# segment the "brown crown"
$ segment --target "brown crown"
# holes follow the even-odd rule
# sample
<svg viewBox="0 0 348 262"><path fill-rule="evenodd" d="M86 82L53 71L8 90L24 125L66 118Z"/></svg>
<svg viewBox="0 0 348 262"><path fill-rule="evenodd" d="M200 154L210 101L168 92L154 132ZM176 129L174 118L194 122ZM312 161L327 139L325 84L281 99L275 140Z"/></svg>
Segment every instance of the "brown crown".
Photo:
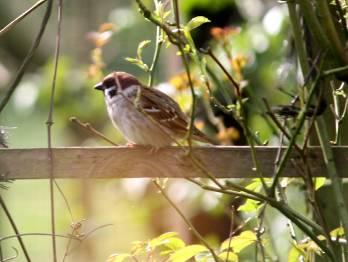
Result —
<svg viewBox="0 0 348 262"><path fill-rule="evenodd" d="M124 89L123 90L132 85L140 85L139 81L132 75L125 72L113 72L105 77L103 81L103 84L107 87L114 85L116 85L117 87L117 83L116 78L117 78L120 85L120 87L118 86L118 88Z"/></svg>

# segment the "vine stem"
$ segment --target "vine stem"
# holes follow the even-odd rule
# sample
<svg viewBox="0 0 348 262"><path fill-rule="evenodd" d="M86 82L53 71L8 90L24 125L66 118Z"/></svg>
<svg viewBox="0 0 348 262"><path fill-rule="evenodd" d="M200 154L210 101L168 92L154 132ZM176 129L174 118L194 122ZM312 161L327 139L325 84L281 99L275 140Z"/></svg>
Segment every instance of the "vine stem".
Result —
<svg viewBox="0 0 348 262"><path fill-rule="evenodd" d="M161 39L161 29L158 25L156 28L156 43L154 55L152 63L149 70L150 72L149 78L148 81L148 86L151 87L153 86L154 78L154 76L158 62L163 41Z"/></svg>
<svg viewBox="0 0 348 262"><path fill-rule="evenodd" d="M171 199L156 180L152 180L154 184L159 190L160 192L168 202L176 211L188 226L189 228L195 235L206 247L211 253L215 261L218 262L222 260L220 259L219 259L212 247L208 244L204 238L196 229L191 222L182 212Z"/></svg>
<svg viewBox="0 0 348 262"><path fill-rule="evenodd" d="M327 127L325 121L322 116L318 118L315 124L316 129L319 140L322 150L323 155L327 170L328 175L332 181L331 186L335 197L336 205L337 210L342 224L344 229L346 240L348 233L348 211L347 204L345 201L343 191L342 181L338 174L334 159L334 157L331 146L329 140L329 136L327 132ZM346 261L348 261L348 249L345 248L344 256ZM345 246L348 246L347 242Z"/></svg>
<svg viewBox="0 0 348 262"><path fill-rule="evenodd" d="M300 18L298 15L296 8L296 2L294 1L287 1L289 16L295 44L298 60L299 58L299 63L301 67L302 73L306 77L310 71L310 70L307 59L307 52L303 42L303 39L301 31ZM299 91L300 93L300 97L302 105L304 104L305 100L305 89L300 87Z"/></svg>
<svg viewBox="0 0 348 262"><path fill-rule="evenodd" d="M341 43L336 30L333 25L332 18L328 9L328 3L325 1L318 1L318 7L324 17L322 21L323 25L332 41L327 41L326 34L322 34L322 28L314 14L313 9L308 7L312 6L308 0L299 1L302 11L304 12L306 21L312 30L312 32L317 39L324 38L319 42L325 47L330 46L330 50L336 57L338 61L345 61L347 58L343 51ZM338 176L337 170L333 159L333 155L331 147L329 143L329 137L327 133L326 125L322 117L319 116L315 123L316 130L318 135L328 173L328 174L331 179L332 183L331 183L334 193L339 215L345 231L346 237L348 230L348 217L347 206L344 200L343 196L341 180ZM288 0L288 6L290 18L294 33L296 47L299 55L300 63L303 75L309 75L309 69L306 51L300 33L300 26L298 23L299 19L296 13L296 7L294 2ZM346 71L348 67L344 66L321 72L322 77L326 77L330 75L340 73ZM348 261L347 247L344 256L346 261ZM307 104L309 104L310 98L309 96L308 100ZM331 46L336 46L333 49Z"/></svg>
<svg viewBox="0 0 348 262"><path fill-rule="evenodd" d="M232 76L222 64L214 54L210 48L209 49L205 51L213 60L219 67L224 73L229 80L235 88L236 94L237 99L240 106L240 122L243 129L244 134L251 149L251 155L253 163L253 167L252 170L258 173L259 176L264 190L268 194L269 189L264 179L264 177L258 160L256 154L255 146L253 136L251 131L248 127L245 121L245 112L242 99L240 86L238 82L234 80Z"/></svg>
<svg viewBox="0 0 348 262"><path fill-rule="evenodd" d="M317 6L320 13L319 18L321 18L322 23L322 27L325 31L325 32L329 39L330 52L334 53L335 59L335 60L339 61L338 65L343 65L348 63L348 59L345 52L344 47L342 44L341 40L336 29L329 8L328 3L327 1L323 1L319 0L321 1L317 1Z"/></svg>
<svg viewBox="0 0 348 262"><path fill-rule="evenodd" d="M33 11L44 3L48 1L46 0L40 0L33 5L27 10L13 20L0 30L0 37L3 33L4 34L10 30L22 20Z"/></svg>
<svg viewBox="0 0 348 262"><path fill-rule="evenodd" d="M11 215L1 195L0 196L0 204L6 215L14 231L17 236L17 238L22 250L27 261L30 262L31 260L28 252L26 248L22 238L14 220ZM1 255L0 257L1 259Z"/></svg>
<svg viewBox="0 0 348 262"><path fill-rule="evenodd" d="M155 70L156 70L161 49L163 42L161 35L162 35L162 31L161 27L157 25L156 28L156 43L155 50L153 58L152 63L149 70L150 72L148 82L148 86L151 87L153 86ZM156 10L159 6L158 0L154 0Z"/></svg>
<svg viewBox="0 0 348 262"><path fill-rule="evenodd" d="M59 62L61 38L62 10L63 12L63 0L58 0L58 9L56 42L55 52L54 59L54 68L52 81L50 101L48 117L46 124L47 125L48 147L48 154L50 165L49 171L50 175L49 189L50 191L51 226L52 236L52 241L53 261L57 262L56 238L55 219L55 210L54 187L55 182L54 175L54 161L52 149L52 125L54 124L53 120L54 102L55 95L57 74Z"/></svg>
<svg viewBox="0 0 348 262"><path fill-rule="evenodd" d="M52 8L53 0L48 0L46 10L43 18L41 24L39 31L31 47L19 68L13 81L4 97L1 101L0 106L0 114L4 109L16 89L24 74L24 73L28 66L34 54L40 43L44 33L50 17Z"/></svg>
<svg viewBox="0 0 348 262"><path fill-rule="evenodd" d="M189 152L191 152L192 148L192 137L194 125L194 121L196 108L197 98L195 93L194 88L193 82L191 76L191 71L189 66L188 59L185 52L182 44L178 41L178 42L177 46L181 54L181 56L185 69L191 93L192 103L191 110L189 127L187 137L187 139L189 147ZM176 0L172 0L172 4L174 11L174 17L177 29L178 29L178 37L180 40L182 32L180 24L179 7L178 1Z"/></svg>
<svg viewBox="0 0 348 262"><path fill-rule="evenodd" d="M259 197L262 201L266 202L271 206L276 209L282 214L293 222L296 226L313 240L328 256L332 261L336 261L335 257L332 251L326 247L326 246L315 234L324 234L323 230L316 224L299 213L293 210L283 203L279 202L274 199L252 191L245 189L238 185L233 185L233 187L240 188L246 192L254 196ZM213 186L204 185L197 181L189 179L190 181L196 184L204 189L211 191L216 192L227 194L234 196L238 196L235 191L232 191L228 189L223 189L212 187ZM314 233L311 229L307 227L310 226L316 232ZM252 199L254 197L247 197Z"/></svg>
<svg viewBox="0 0 348 262"><path fill-rule="evenodd" d="M267 188L267 196L253 192L249 192L244 188L234 185L232 186L251 195L259 197L269 202L271 206L279 211L284 215L290 219L306 234L334 261L334 257L331 251L326 246L326 245L319 240L314 232L323 232L321 227L311 221L302 215L281 202L279 202L270 194L269 190L263 182L264 187ZM163 23L154 16L149 9L147 9L141 0L136 0L143 16L158 26L160 26L167 35L170 42L177 46L183 55L184 68L189 70L188 63L184 64L187 58L182 49L182 45L185 44L180 37L181 27L178 28L177 32L172 31L167 25ZM227 188L219 182L217 180L214 176L207 171L201 163L194 158L191 151L189 151L189 155L196 167L197 167L218 186L217 191L223 191ZM236 93L240 95L239 85L234 82L232 77L232 83L237 90ZM279 165L283 169L287 159L281 159L285 161ZM305 113L306 110L302 112L301 121L304 121ZM176 19L176 26L180 25L176 17ZM277 172L277 177L279 178L281 171ZM178 3L174 0L174 9L177 4ZM240 103L241 101L241 96L238 96ZM290 154L291 148L286 153ZM313 96L315 87L311 95ZM247 134L251 136L252 132ZM289 155L284 154L287 158ZM308 227L312 227L313 231ZM190 75L188 75L190 82ZM193 87L191 84L189 88ZM260 172L258 168L255 169ZM188 73L191 71L185 71ZM297 131L299 132L301 128ZM302 127L303 122L301 124Z"/></svg>
<svg viewBox="0 0 348 262"><path fill-rule="evenodd" d="M69 118L69 120L77 125L78 125L86 129L93 134L103 139L111 144L115 146L118 146L118 144L114 142L99 131L94 128L90 123L86 122L85 123L80 120L76 117L73 116Z"/></svg>
<svg viewBox="0 0 348 262"><path fill-rule="evenodd" d="M287 148L282 157L279 165L277 169L273 178L273 182L270 191L271 196L275 195L275 190L280 176L284 169L291 152L294 144L296 143L296 139L302 128L305 121L305 114L308 109L312 99L318 86L319 86L318 83L320 78L320 74L318 74L318 75L314 81L309 92L307 102L298 115L296 123L297 123L295 130L290 140Z"/></svg>

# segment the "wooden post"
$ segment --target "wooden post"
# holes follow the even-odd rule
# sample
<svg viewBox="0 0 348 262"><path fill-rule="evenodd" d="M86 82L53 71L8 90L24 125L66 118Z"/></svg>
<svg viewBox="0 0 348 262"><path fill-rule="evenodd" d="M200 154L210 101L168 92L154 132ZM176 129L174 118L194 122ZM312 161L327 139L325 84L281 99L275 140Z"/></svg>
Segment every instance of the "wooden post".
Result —
<svg viewBox="0 0 348 262"><path fill-rule="evenodd" d="M142 147L130 148L126 147L80 148L53 148L54 166L54 174L56 178L127 178L150 177L205 177L204 173L198 169L180 147L169 147L161 149L153 153L150 148ZM256 173L252 171L252 161L249 147L220 146L218 147L198 147L194 149L194 156L201 161L207 170L217 178L251 178L256 177ZM49 171L48 150L43 148L35 149L0 149L0 174L3 179L49 179ZM278 147L257 147L256 151L265 177L273 176L274 161ZM326 172L320 147L311 147L308 153L308 157L313 176L325 176ZM348 147L335 147L334 150L336 162L339 170L347 170L348 156ZM288 177L295 177L299 175L295 163L300 163L298 154L294 153L292 159L287 166L284 175ZM348 177L347 172L341 172L341 177Z"/></svg>

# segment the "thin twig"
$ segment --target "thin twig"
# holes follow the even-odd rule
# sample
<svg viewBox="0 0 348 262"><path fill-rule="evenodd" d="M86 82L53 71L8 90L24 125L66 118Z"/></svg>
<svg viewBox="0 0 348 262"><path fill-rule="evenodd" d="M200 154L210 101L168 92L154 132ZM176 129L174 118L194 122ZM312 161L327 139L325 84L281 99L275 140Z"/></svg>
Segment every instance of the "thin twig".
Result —
<svg viewBox="0 0 348 262"><path fill-rule="evenodd" d="M105 227L111 226L114 224L106 224L97 227L89 231L82 237L78 237L71 235L67 235L57 234L54 236L62 238L71 239L81 242L85 240L98 230ZM17 238L19 235L23 237L26 236L46 236L50 237L53 235L50 233L40 233L34 232L36 233L22 233L18 235L19 234L5 236L0 238L0 242L14 238Z"/></svg>
<svg viewBox="0 0 348 262"><path fill-rule="evenodd" d="M189 147L189 152L191 152L192 148L192 137L194 125L194 121L196 108L197 98L195 93L194 88L193 82L191 76L191 72L189 64L188 58L185 51L183 46L180 41L176 41L178 42L177 46L181 54L181 56L185 69L188 80L189 86L191 93L192 102L191 107L190 118L189 127L187 135L187 139ZM174 18L175 20L178 33L178 37L176 37L180 40L182 36L182 32L180 24L179 9L179 5L177 0L172 0L172 3L174 11Z"/></svg>
<svg viewBox="0 0 348 262"><path fill-rule="evenodd" d="M323 77L331 76L331 75L343 72L348 71L348 65L340 67L339 67L332 69L324 71L322 74Z"/></svg>
<svg viewBox="0 0 348 262"><path fill-rule="evenodd" d="M155 17L152 13L144 4L141 0L136 0L137 3L144 17L163 29L167 35L168 37L168 39L171 43L176 45L180 43L181 42L180 39L178 39L173 31L167 25L163 23Z"/></svg>
<svg viewBox="0 0 348 262"><path fill-rule="evenodd" d="M321 240L320 241L316 235L325 234L319 225L315 224L315 222L308 219L296 211L292 209L283 203L278 201L274 199L252 191L237 185L233 185L236 187L249 193L252 196L244 196L253 199L253 197L258 197L260 202L266 202L281 213L288 218L296 225L316 243L334 262L334 256L331 250L327 248L325 244ZM225 189L224 190L206 185L201 186L201 184L197 181L189 179L192 182L200 186L204 189L216 192L218 192L234 196L241 194L241 192L237 192ZM310 228L309 230L308 226L315 230L315 234Z"/></svg>
<svg viewBox="0 0 348 262"><path fill-rule="evenodd" d="M263 101L266 107L267 111L267 113L276 125L286 137L289 141L291 138L291 136L279 121L272 111L270 106L268 102L265 98L262 98ZM302 149L295 143L294 142L294 147L296 148L298 152L302 154Z"/></svg>
<svg viewBox="0 0 348 262"><path fill-rule="evenodd" d="M108 138L100 132L93 127L90 123L86 122L85 123L81 121L76 117L70 117L69 120L74 123L86 129L93 134L103 139L111 144L115 146L118 146L118 144L117 144Z"/></svg>
<svg viewBox="0 0 348 262"><path fill-rule="evenodd" d="M231 249L232 238L234 234L234 229L233 231L235 216L235 208L232 204L231 211L231 220L230 225L229 240L227 248L227 253L226 257L225 262L228 262L229 261L229 257Z"/></svg>
<svg viewBox="0 0 348 262"><path fill-rule="evenodd" d="M260 246L262 262L265 262L265 252L264 247L262 243L262 239L261 237L263 233L264 235L265 230L263 226L265 215L265 211L267 206L266 204L262 206L258 215L258 225L256 231L257 244L255 245L256 251L255 259L259 260L258 259L258 247Z"/></svg>
<svg viewBox="0 0 348 262"><path fill-rule="evenodd" d="M24 74L24 73L41 41L42 37L44 33L49 19L51 14L53 0L48 0L47 5L46 11L43 18L39 31L31 47L19 68L13 81L4 97L1 101L0 106L0 115L3 110L7 104L14 92L22 78Z"/></svg>
<svg viewBox="0 0 348 262"><path fill-rule="evenodd" d="M334 160L334 156L332 150L329 140L329 136L327 131L327 127L325 121L321 115L317 120L315 124L317 133L321 147L323 156L327 170L328 175L331 180L331 188L332 186L335 201L335 205L340 219L345 232L348 232L348 211L346 199L344 198L342 182L342 178L339 177L338 171ZM348 258L348 250L346 247L344 254L345 258ZM347 233L346 236L347 239Z"/></svg>
<svg viewBox="0 0 348 262"><path fill-rule="evenodd" d="M241 89L240 84L236 82L232 76L222 64L214 54L211 49L212 48L209 48L205 50L201 50L201 53L202 52L209 55L224 73L234 87L237 99L240 106L240 114L239 118L244 134L249 145L251 149L251 155L253 163L253 166L252 171L257 172L260 178L263 188L267 193L268 191L268 187L266 183L265 182L264 177L257 158L255 148L254 136L249 128L246 123L245 120L246 117L241 94Z"/></svg>
<svg viewBox="0 0 348 262"><path fill-rule="evenodd" d="M39 233L35 232L37 233L24 233L12 235L7 236L0 238L0 242L14 238L17 238L19 236L23 237L28 236L45 236L52 237L52 234L50 233ZM56 234L55 237L65 238L67 239L71 238L78 241L82 241L80 240L82 239L71 236L64 235L60 234Z"/></svg>
<svg viewBox="0 0 348 262"><path fill-rule="evenodd" d="M204 238L196 229L191 222L182 212L170 198L160 185L156 180L152 180L154 184L169 203L176 211L184 221L187 225L189 228L195 235L207 248L211 253L213 257L216 262L220 261L218 257L212 247L208 244Z"/></svg>
<svg viewBox="0 0 348 262"><path fill-rule="evenodd" d="M289 144L283 155L280 163L273 178L273 181L270 192L271 196L274 196L275 191L278 180L281 174L284 169L293 147L296 141L296 139L298 135L302 129L305 119L305 112L307 111L311 101L317 89L319 80L320 78L320 74L318 74L312 85L311 89L310 89L308 97L307 102L300 112L297 118L297 125L295 130L289 142Z"/></svg>
<svg viewBox="0 0 348 262"><path fill-rule="evenodd" d="M17 258L19 254L18 250L16 248L12 247L13 251L14 250L16 254L11 257L10 257L3 259L1 257L0 262L5 262L13 260Z"/></svg>
<svg viewBox="0 0 348 262"><path fill-rule="evenodd" d="M154 76L158 62L162 45L163 43L162 35L162 31L161 27L157 25L156 28L156 42L155 49L151 66L150 65L149 72L150 72L148 82L148 86L151 87L153 86ZM158 10L160 5L158 0L154 0L154 5L155 3L156 10Z"/></svg>
<svg viewBox="0 0 348 262"><path fill-rule="evenodd" d="M249 198L258 201L262 202L266 202L273 207L286 216L291 219L298 219L301 223L305 224L315 230L317 234L324 234L324 233L320 226L313 221L305 217L296 211L292 209L283 203L278 201L273 198L264 195L245 188L239 185L233 183L229 181L226 182L230 187L242 191L242 192L235 191L225 187L221 188L217 188L209 185L205 185L195 180L190 178L185 178L196 184L202 188L207 190L226 194L245 198Z"/></svg>
<svg viewBox="0 0 348 262"><path fill-rule="evenodd" d="M63 1L59 0L58 3L57 31L56 38L56 45L54 59L54 68L52 80L51 92L49 109L48 118L46 123L47 127L48 147L48 153L50 165L50 170L49 168L50 176L50 181L49 185L50 193L51 218L52 243L53 259L54 262L57 262L56 237L55 239L55 210L54 187L54 162L52 148L52 130L53 120L54 102L56 85L57 73L58 68L60 51L61 37L62 14L63 8Z"/></svg>
<svg viewBox="0 0 348 262"><path fill-rule="evenodd" d="M0 30L0 36L5 33L7 32L20 22L23 19L33 11L47 1L48 0L40 0L33 5L27 10L17 17L4 27Z"/></svg>
<svg viewBox="0 0 348 262"><path fill-rule="evenodd" d="M23 252L26 259L26 261L30 262L31 260L28 252L26 248L22 238L21 239L20 233L15 222L4 201L1 195L0 196L0 204L11 225L16 235L18 235L18 237L17 238Z"/></svg>
<svg viewBox="0 0 348 262"><path fill-rule="evenodd" d="M83 242L84 241L97 231L98 231L103 228L111 226L113 226L113 224L103 224L105 225L101 225L95 228L94 228L88 232L83 235L84 236L79 239L81 240L78 245L70 250L67 254L67 256L70 254L80 246Z"/></svg>
<svg viewBox="0 0 348 262"><path fill-rule="evenodd" d="M209 49L203 50L201 48L201 52L208 54L213 60L223 71L229 80L233 85L235 89L237 98L238 97L241 97L240 85L235 81L231 75L221 63L217 57L214 54L211 49L212 48L207 48Z"/></svg>
<svg viewBox="0 0 348 262"><path fill-rule="evenodd" d="M335 145L340 145L342 139L341 135L342 131L342 127L341 125L344 118L347 112L348 104L348 99L346 96L345 99L344 106L342 112L339 111L341 111L340 107L340 100L339 95L336 94L337 91L343 91L343 89L345 85L343 82L340 87L336 90L333 86L333 92L332 90L333 96L333 106L330 107L334 115L335 121L335 140L330 142Z"/></svg>
<svg viewBox="0 0 348 262"><path fill-rule="evenodd" d="M148 83L148 86L151 87L153 86L154 78L154 74L155 74L158 63L159 58L161 49L163 42L163 41L161 38L161 28L158 26L157 25L156 32L156 43L155 50L153 58L152 63L149 70L150 71Z"/></svg>

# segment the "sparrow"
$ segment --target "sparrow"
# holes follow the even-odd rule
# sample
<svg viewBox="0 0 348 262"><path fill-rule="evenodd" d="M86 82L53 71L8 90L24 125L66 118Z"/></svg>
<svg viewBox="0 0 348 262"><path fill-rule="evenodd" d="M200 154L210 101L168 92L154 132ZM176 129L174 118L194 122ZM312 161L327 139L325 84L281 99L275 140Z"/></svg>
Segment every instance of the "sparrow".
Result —
<svg viewBox="0 0 348 262"><path fill-rule="evenodd" d="M147 146L158 148L170 145L177 139L182 139L187 136L189 127L189 122L188 118L173 99L164 93L156 89L148 87L142 84L132 75L125 72L114 72L109 74L100 82L93 87L97 90L103 91L108 114L113 124L131 144ZM209 138L195 127L193 127L192 134L192 139L203 142L214 144L213 140Z"/></svg>

